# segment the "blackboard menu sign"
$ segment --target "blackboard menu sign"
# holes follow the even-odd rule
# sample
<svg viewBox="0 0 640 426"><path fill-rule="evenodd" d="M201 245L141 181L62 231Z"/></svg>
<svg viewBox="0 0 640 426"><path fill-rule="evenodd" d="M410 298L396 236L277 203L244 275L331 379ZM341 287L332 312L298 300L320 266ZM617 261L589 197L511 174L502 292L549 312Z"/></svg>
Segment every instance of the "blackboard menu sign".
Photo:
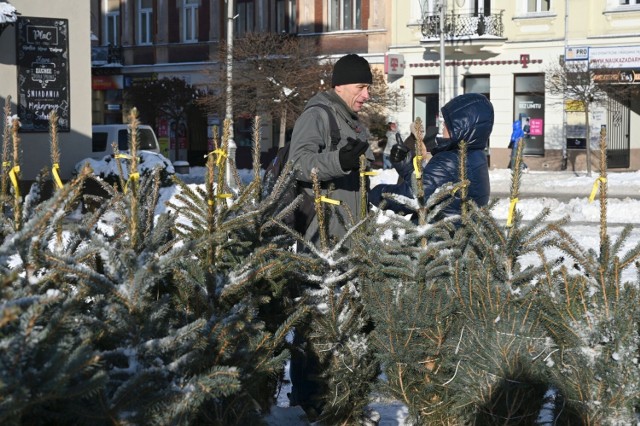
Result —
<svg viewBox="0 0 640 426"><path fill-rule="evenodd" d="M16 29L17 50L18 106L18 114L21 124L20 132L48 132L50 112L56 110L58 115L58 132L70 132L69 78L68 19L25 17L18 17Z"/></svg>

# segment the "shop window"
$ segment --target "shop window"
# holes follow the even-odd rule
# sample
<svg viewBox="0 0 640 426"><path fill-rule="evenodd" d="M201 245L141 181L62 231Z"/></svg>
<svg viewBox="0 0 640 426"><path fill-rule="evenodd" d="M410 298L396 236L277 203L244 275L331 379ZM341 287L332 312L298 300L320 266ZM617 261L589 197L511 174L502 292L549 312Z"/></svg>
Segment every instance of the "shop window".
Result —
<svg viewBox="0 0 640 426"><path fill-rule="evenodd" d="M439 108L439 79L436 77L429 77L427 78L416 78L414 81L414 103L413 122L418 116L422 121L423 125L425 129L430 126L438 126Z"/></svg>
<svg viewBox="0 0 640 426"><path fill-rule="evenodd" d="M544 80L544 74L524 74L514 76L514 114L513 121L518 119L528 124L530 130L525 142L524 155L544 155L544 145L545 103Z"/></svg>
<svg viewBox="0 0 640 426"><path fill-rule="evenodd" d="M464 76L464 93L477 93L482 94L489 98L490 90L490 76Z"/></svg>

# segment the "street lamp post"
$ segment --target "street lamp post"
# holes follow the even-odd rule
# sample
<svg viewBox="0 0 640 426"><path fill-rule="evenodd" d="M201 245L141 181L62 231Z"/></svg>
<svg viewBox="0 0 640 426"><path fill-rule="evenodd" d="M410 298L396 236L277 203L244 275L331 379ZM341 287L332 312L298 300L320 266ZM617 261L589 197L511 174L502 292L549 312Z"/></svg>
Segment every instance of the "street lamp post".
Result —
<svg viewBox="0 0 640 426"><path fill-rule="evenodd" d="M236 149L236 144L234 140L233 111L232 101L233 91L232 87L233 49L233 44L234 4L233 0L226 0L227 4L227 46L226 69L226 110L225 119L229 120L230 124L228 146L227 154L229 159L235 159ZM225 179L226 183L229 188L235 188L235 182L229 161L226 161Z"/></svg>
<svg viewBox="0 0 640 426"><path fill-rule="evenodd" d="M440 61L439 94L438 127L442 133L441 116L441 109L445 102L445 30L444 26L445 22L446 0L440 0L439 3L439 31L440 51L439 50Z"/></svg>

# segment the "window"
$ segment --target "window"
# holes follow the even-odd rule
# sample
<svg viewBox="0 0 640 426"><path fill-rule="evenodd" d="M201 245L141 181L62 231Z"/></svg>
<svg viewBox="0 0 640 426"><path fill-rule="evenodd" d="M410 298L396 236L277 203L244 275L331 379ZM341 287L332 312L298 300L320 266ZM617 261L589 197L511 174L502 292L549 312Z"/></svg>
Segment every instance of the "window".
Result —
<svg viewBox="0 0 640 426"><path fill-rule="evenodd" d="M619 11L637 11L640 7L640 0L607 0L606 3L607 10L604 12Z"/></svg>
<svg viewBox="0 0 640 426"><path fill-rule="evenodd" d="M119 44L120 24L120 17L119 0L106 0L103 2L104 12L104 22L103 37L104 45L116 46Z"/></svg>
<svg viewBox="0 0 640 426"><path fill-rule="evenodd" d="M153 19L153 0L138 0L138 8L137 35L138 45L148 45L152 43Z"/></svg>
<svg viewBox="0 0 640 426"><path fill-rule="evenodd" d="M119 12L110 12L105 15L105 25L104 32L105 34L104 39L107 45L116 46L118 45L119 24L120 20L120 16Z"/></svg>
<svg viewBox="0 0 640 426"><path fill-rule="evenodd" d="M490 16L491 12L491 0L473 0L470 4L471 12L473 16Z"/></svg>
<svg viewBox="0 0 640 426"><path fill-rule="evenodd" d="M198 41L198 12L199 0L182 0L182 40L185 42L194 42Z"/></svg>
<svg viewBox="0 0 640 426"><path fill-rule="evenodd" d="M253 32L254 28L254 0L237 0L236 7L237 18L235 20L235 31L237 36L241 36L248 32Z"/></svg>
<svg viewBox="0 0 640 426"><path fill-rule="evenodd" d="M329 0L328 5L329 27L329 31L354 30L361 29L361 0Z"/></svg>
<svg viewBox="0 0 640 426"><path fill-rule="evenodd" d="M295 10L295 5L294 0L276 0L276 6L275 23L274 28L277 33L291 33L295 32L295 25L296 21Z"/></svg>
<svg viewBox="0 0 640 426"><path fill-rule="evenodd" d="M430 126L438 126L439 106L439 78L428 77L426 78L414 78L414 105L413 120L414 122L416 117L420 117L425 129Z"/></svg>
<svg viewBox="0 0 640 426"><path fill-rule="evenodd" d="M523 74L514 76L514 120L520 118L528 118L530 125L530 132L524 150L524 155L544 155L545 151L544 140L545 140L544 127L545 105L545 97L544 74Z"/></svg>
<svg viewBox="0 0 640 426"><path fill-rule="evenodd" d="M526 8L527 13L550 12L550 6L551 0L527 0L527 10Z"/></svg>
<svg viewBox="0 0 640 426"><path fill-rule="evenodd" d="M489 98L490 90L490 76L464 76L464 93L477 93L485 95Z"/></svg>

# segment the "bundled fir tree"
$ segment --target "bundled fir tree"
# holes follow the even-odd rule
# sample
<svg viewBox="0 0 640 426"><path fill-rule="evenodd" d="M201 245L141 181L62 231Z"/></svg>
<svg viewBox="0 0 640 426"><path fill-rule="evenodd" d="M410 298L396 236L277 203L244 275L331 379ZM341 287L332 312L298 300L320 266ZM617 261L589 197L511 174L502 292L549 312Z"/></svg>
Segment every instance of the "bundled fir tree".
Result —
<svg viewBox="0 0 640 426"><path fill-rule="evenodd" d="M304 406L310 420L329 425L347 425L370 424L377 415L366 408L370 400L371 389L379 372L378 364L369 341L371 322L368 314L364 310L361 292L368 278L361 261L367 256L358 241L363 237L362 227L369 221L366 211L354 212L337 203L326 202L331 199L331 190L321 197L319 178L312 172L315 214L318 218L320 238L318 246L307 241L293 230L283 226L290 234L296 236L298 253L307 259L292 278L299 292L300 302L310 310L304 322L296 326L292 350L291 374L293 383L293 394L289 399ZM347 231L338 241L329 238L327 226L331 217L341 222ZM361 158L361 196L366 197L366 175L364 171L365 158Z"/></svg>
<svg viewBox="0 0 640 426"><path fill-rule="evenodd" d="M607 202L606 133L603 128L600 137L600 175L595 181L590 200L594 200L599 188L600 214L600 251L584 250L564 229L556 229L561 236L558 245L574 263L572 268L563 265L544 288L545 311L555 320L550 325L550 332L558 344L559 356L554 359L565 378L560 392L573 402L580 411L585 424L599 424L608 425L636 423L640 397L638 359L640 340L638 325L640 321L640 295L638 291L638 282L622 282L622 273L629 268L637 268L640 255L640 243L623 254L622 249L630 236L632 226L625 226L617 240L612 241L607 231Z"/></svg>
<svg viewBox="0 0 640 426"><path fill-rule="evenodd" d="M61 252L58 242L58 227L66 214L65 209L73 203L78 191L74 190L84 176L80 180L58 192L36 210L27 209L30 219L24 223L21 230L6 237L0 247L0 271L2 279L0 314L0 344L3 349L0 353L0 422L7 425L55 423L62 424L74 422L77 418L75 409L83 398L92 398L107 384L108 376L101 366L101 359L91 343L95 336L91 323L84 320L88 303L67 272L76 266L70 257ZM69 246L78 244L85 232L69 233L66 229L65 234ZM52 256L65 258L61 268L51 268L49 260Z"/></svg>
<svg viewBox="0 0 640 426"><path fill-rule="evenodd" d="M381 393L404 402L409 408L410 416L416 424L437 423L434 411L446 412L450 399L447 388L440 385L454 374L455 359L446 351L458 340L460 323L457 304L448 282L452 279L452 262L462 255L452 239L454 227L451 219L437 220L441 212L452 200L450 194L463 188L465 184L464 178L459 184L450 184L427 199L422 196L411 199L385 193L386 197L403 206L406 211L414 211L413 218L379 212L375 221L370 222L366 242L362 247L367 254L364 259L368 280L363 292L366 309L375 324L371 339L384 373L380 386ZM414 194L422 194L420 174L414 173L411 182Z"/></svg>
<svg viewBox="0 0 640 426"><path fill-rule="evenodd" d="M175 278L185 317L201 316L210 317L210 332L216 344L203 353L223 364L236 366L242 391L210 402L210 414L195 418L208 424L257 424L259 416L270 410L288 355L285 337L307 310L293 301L290 286L295 274L291 271L304 269L305 259L291 251L293 237L285 238L278 224L281 191L277 190L263 199L259 172L247 186L236 178L237 190L233 191L225 184L225 162L221 159L227 151L226 144L230 123L225 122L223 142L207 158L207 178L204 186L193 187L177 181L181 192L169 206L177 213L177 239L185 241L197 241L190 255L181 260ZM259 122L254 126L254 166L259 171Z"/></svg>
<svg viewBox="0 0 640 426"><path fill-rule="evenodd" d="M528 424L537 418L546 392L558 372L549 371L545 359L554 348L536 303L536 283L551 276L554 263L544 258L543 249L559 240L553 226L542 223L549 212L543 212L530 224L523 224L514 203L508 228L498 224L492 217L490 208L479 209L466 199L465 146L463 142L460 153L461 173L458 185L446 185L427 200L404 200L395 196L396 201L416 210L420 223L405 221L398 226L397 220L381 220L369 243L373 261L377 264L380 277L366 292L366 304L376 323L374 335L378 353L387 376L382 389L407 404L411 417L416 424ZM450 194L458 190L463 202L459 226L453 232L446 221L434 221ZM542 258L540 267L520 267L519 258L530 253L540 253ZM512 199L517 199L520 174L516 171L513 178ZM380 234L388 236L382 244L377 241ZM415 192L420 191L414 181Z"/></svg>
<svg viewBox="0 0 640 426"><path fill-rule="evenodd" d="M215 232L188 236L175 228L177 216L171 213L156 214L161 184L160 171L141 178L137 172L136 117L132 117L132 134L129 177L119 187L103 186L109 196L91 213L71 221L68 216L83 185L81 179L63 186L49 202L24 204L28 219L2 244L3 298L0 335L6 350L2 358L2 420L8 424L130 423L135 424L244 424L258 422L262 410L270 404L274 390L260 384L272 379L284 363L283 339L291 325L284 322L275 334L267 331L259 310L266 302L264 286L285 272L287 261L278 262L278 253L267 243L246 244L244 239L234 238L234 234L258 241L253 232L260 227L241 214L251 202L232 211L215 209ZM82 180L91 171L83 171Z"/></svg>

